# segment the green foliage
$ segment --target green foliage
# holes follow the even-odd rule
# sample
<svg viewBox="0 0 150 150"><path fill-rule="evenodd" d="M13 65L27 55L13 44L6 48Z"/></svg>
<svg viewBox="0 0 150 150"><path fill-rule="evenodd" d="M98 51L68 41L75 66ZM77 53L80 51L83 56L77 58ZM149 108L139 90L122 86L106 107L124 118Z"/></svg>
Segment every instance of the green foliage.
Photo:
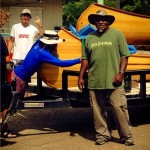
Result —
<svg viewBox="0 0 150 150"><path fill-rule="evenodd" d="M84 11L88 7L93 3L97 2L97 0L63 0L63 26L64 26L68 27L69 23L72 23L74 27L76 25L77 21L80 16ZM104 5L116 8L117 1L121 2L120 3L120 9L131 12L137 13L139 14L150 15L150 0L104 0Z"/></svg>
<svg viewBox="0 0 150 150"><path fill-rule="evenodd" d="M140 14L149 15L150 15L150 1L148 0L128 0L128 3L125 3L125 0L122 0L124 5L121 6L121 10L122 8L123 10L132 12Z"/></svg>
<svg viewBox="0 0 150 150"><path fill-rule="evenodd" d="M75 26L79 17L86 8L91 4L97 1L95 0L76 0L70 1L72 0L67 0L64 2L63 0L64 5L63 6L63 26L68 26L70 22L71 23L72 23L73 26Z"/></svg>
<svg viewBox="0 0 150 150"><path fill-rule="evenodd" d="M105 0L104 3L104 5L111 7L114 7L115 9L116 5L116 0Z"/></svg>

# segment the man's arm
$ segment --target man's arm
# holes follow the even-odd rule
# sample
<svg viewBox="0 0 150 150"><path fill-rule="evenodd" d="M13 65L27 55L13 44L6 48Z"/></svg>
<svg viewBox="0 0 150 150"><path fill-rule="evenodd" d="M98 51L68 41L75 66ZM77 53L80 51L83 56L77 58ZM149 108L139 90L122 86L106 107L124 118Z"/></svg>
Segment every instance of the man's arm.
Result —
<svg viewBox="0 0 150 150"><path fill-rule="evenodd" d="M14 40L15 38L11 36L8 42L8 47L9 55L12 51L13 45L14 44Z"/></svg>
<svg viewBox="0 0 150 150"><path fill-rule="evenodd" d="M127 67L128 61L128 57L122 57L121 60L120 65L120 69L119 73L125 73Z"/></svg>
<svg viewBox="0 0 150 150"><path fill-rule="evenodd" d="M38 36L43 36L44 30L42 25L38 26L39 28L39 32Z"/></svg>
<svg viewBox="0 0 150 150"><path fill-rule="evenodd" d="M40 19L37 17L35 21L35 22L38 26L39 30L39 32L38 36L43 36L44 32L44 30Z"/></svg>

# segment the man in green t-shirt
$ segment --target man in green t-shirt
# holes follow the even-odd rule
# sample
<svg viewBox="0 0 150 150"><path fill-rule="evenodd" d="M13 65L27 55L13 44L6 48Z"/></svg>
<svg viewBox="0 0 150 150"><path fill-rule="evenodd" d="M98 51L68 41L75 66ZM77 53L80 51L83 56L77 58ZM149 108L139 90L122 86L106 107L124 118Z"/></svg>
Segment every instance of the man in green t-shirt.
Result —
<svg viewBox="0 0 150 150"><path fill-rule="evenodd" d="M131 55L128 49L126 40L124 36L121 31L108 27L115 21L115 17L111 15L107 15L107 14L104 10L100 10L95 14L91 14L87 17L90 23L96 26L97 30L88 36L85 42L85 46L82 52L82 59L79 78L78 81L79 90L83 90L84 86L84 82L83 77L86 71L88 70L88 87L90 95L91 100L91 104L93 108L94 123L96 132L96 144L101 145L111 140L111 135L108 128L107 121L107 113L105 107L105 101L108 97L110 103L115 120L120 139L121 142L128 146L133 145L134 143L131 131L127 105L127 101L125 95L123 80L125 71L127 66L128 58Z"/></svg>

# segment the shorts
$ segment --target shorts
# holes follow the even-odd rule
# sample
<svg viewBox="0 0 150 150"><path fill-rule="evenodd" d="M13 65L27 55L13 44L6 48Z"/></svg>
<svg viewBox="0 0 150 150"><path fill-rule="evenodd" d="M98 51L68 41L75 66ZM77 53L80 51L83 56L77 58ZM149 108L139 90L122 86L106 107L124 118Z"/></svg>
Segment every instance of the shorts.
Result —
<svg viewBox="0 0 150 150"><path fill-rule="evenodd" d="M20 95L22 98L24 96L28 83L28 81L25 81L20 78L16 75L14 71L12 71L11 78L12 82L14 79L16 82L16 90Z"/></svg>

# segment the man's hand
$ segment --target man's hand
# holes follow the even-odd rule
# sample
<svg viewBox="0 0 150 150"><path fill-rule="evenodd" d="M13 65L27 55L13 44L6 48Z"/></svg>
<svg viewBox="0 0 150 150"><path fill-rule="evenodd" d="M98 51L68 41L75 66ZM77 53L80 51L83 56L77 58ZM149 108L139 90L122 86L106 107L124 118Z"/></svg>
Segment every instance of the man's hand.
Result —
<svg viewBox="0 0 150 150"><path fill-rule="evenodd" d="M42 27L42 25L41 21L38 16L36 16L36 20L34 22L40 27Z"/></svg>
<svg viewBox="0 0 150 150"><path fill-rule="evenodd" d="M83 91L84 87L84 82L83 78L79 78L78 81L78 86L81 91Z"/></svg>
<svg viewBox="0 0 150 150"><path fill-rule="evenodd" d="M116 87L122 86L121 85L124 78L124 73L119 73L114 77L113 81L113 85Z"/></svg>

